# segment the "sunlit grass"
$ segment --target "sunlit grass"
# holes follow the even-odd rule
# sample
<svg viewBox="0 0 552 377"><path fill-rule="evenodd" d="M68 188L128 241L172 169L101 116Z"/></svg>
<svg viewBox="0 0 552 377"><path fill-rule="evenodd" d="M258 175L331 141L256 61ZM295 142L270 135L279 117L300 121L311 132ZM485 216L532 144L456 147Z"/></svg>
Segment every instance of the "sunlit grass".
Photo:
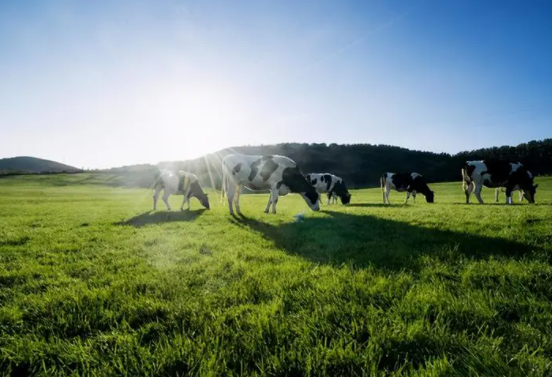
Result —
<svg viewBox="0 0 552 377"><path fill-rule="evenodd" d="M416 204L402 205L405 195L391 192L391 206L383 206L380 189L353 191L352 206L324 206L319 213L312 213L300 197L291 195L278 201L278 215L263 214L267 195L242 195L244 218L232 218L214 190L210 194L212 210L206 211L193 199L191 212L152 211L151 193L145 190L113 188L105 185L117 177L85 175L0 178L0 373L7 375L256 375L471 375L552 375L552 267L552 178L540 178L536 205L495 205L493 190L483 191L489 205L465 205L460 183L434 184L437 204L429 205L419 196ZM293 216L303 211L307 218L297 224ZM171 205L178 209L181 198L171 197Z"/></svg>

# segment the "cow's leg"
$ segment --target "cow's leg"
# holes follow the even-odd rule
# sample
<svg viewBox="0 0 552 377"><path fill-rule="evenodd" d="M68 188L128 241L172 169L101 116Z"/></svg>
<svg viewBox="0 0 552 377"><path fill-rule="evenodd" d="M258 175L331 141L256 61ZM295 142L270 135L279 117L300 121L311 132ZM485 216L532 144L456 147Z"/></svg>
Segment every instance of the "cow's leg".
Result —
<svg viewBox="0 0 552 377"><path fill-rule="evenodd" d="M183 199L180 210L183 211L184 205L187 201L187 196L185 195L184 194Z"/></svg>
<svg viewBox="0 0 552 377"><path fill-rule="evenodd" d="M466 204L469 204L470 202L470 196L472 192L474 189L475 184L472 182L465 182L464 186L464 190L466 198Z"/></svg>
<svg viewBox="0 0 552 377"><path fill-rule="evenodd" d="M272 190L271 190L268 201L267 205L264 211L264 213L268 213L270 208L270 206L272 202Z"/></svg>
<svg viewBox="0 0 552 377"><path fill-rule="evenodd" d="M157 203L160 192L163 189L160 187L156 187L154 192L153 199L153 210L156 210Z"/></svg>
<svg viewBox="0 0 552 377"><path fill-rule="evenodd" d="M508 204L512 204L512 198L511 196L512 192L508 190L506 192L506 199L505 203Z"/></svg>
<svg viewBox="0 0 552 377"><path fill-rule="evenodd" d="M474 194L475 195L477 199L480 204L484 204L484 202L481 196L482 187L484 187L481 185L475 185Z"/></svg>
<svg viewBox="0 0 552 377"><path fill-rule="evenodd" d="M233 205L236 188L236 187L233 183L229 182L227 182L226 193L229 209L229 211L230 215L234 215Z"/></svg>
<svg viewBox="0 0 552 377"><path fill-rule="evenodd" d="M171 210L170 203L169 205L168 199L169 195L166 190L165 192L164 190L164 193L162 197L162 199L164 202L168 210Z"/></svg>
<svg viewBox="0 0 552 377"><path fill-rule="evenodd" d="M414 203L416 203L416 191L412 191L412 195Z"/></svg>
<svg viewBox="0 0 552 377"><path fill-rule="evenodd" d="M186 196L187 210L190 210L191 206L190 208L190 200L191 196L189 195Z"/></svg>
<svg viewBox="0 0 552 377"><path fill-rule="evenodd" d="M383 194L384 204L390 204L389 200L390 188L391 187L385 187L385 190Z"/></svg>
<svg viewBox="0 0 552 377"><path fill-rule="evenodd" d="M513 204L512 198L513 188L511 188L507 186L505 191L506 193L506 204Z"/></svg>
<svg viewBox="0 0 552 377"><path fill-rule="evenodd" d="M238 185L235 196L235 203L236 211L240 214L241 214L240 201L241 193L242 189L242 185Z"/></svg>
<svg viewBox="0 0 552 377"><path fill-rule="evenodd" d="M523 190L520 189L519 192L519 201L522 202L524 197L523 194Z"/></svg>
<svg viewBox="0 0 552 377"><path fill-rule="evenodd" d="M404 204L408 204L407 203L410 197L411 193L412 192L407 191L406 199L405 200Z"/></svg>
<svg viewBox="0 0 552 377"><path fill-rule="evenodd" d="M499 194L500 188L496 188L495 191L495 202L497 202L498 204L499 200Z"/></svg>
<svg viewBox="0 0 552 377"><path fill-rule="evenodd" d="M328 206L329 205L331 204L331 200L332 194L333 193L329 192L327 194L328 201L327 199Z"/></svg>
<svg viewBox="0 0 552 377"><path fill-rule="evenodd" d="M272 205L272 213L275 214L276 214L276 205L278 201L279 191L279 189L273 189L272 191L271 189Z"/></svg>

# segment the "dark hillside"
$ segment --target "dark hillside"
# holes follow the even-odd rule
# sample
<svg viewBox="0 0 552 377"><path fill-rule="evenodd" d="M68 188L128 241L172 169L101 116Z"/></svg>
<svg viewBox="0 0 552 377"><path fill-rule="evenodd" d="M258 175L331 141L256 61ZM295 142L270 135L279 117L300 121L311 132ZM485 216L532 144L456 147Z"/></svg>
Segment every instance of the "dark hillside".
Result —
<svg viewBox="0 0 552 377"><path fill-rule="evenodd" d="M378 185L381 174L385 172L418 172L431 182L460 180L460 168L466 160L487 159L503 159L522 162L536 175L545 175L552 174L552 138L520 144L515 147L509 146L495 147L463 152L454 155L412 150L395 146L362 144L345 145L331 144L307 144L291 143L261 146L245 146L225 149L198 159L179 162L161 162L159 167L185 170L197 174L205 185L211 186L212 181L218 189L220 183L221 159L230 153L259 154L257 155L276 154L288 156L297 162L304 173L317 172L329 172L343 177L350 187L373 187Z"/></svg>
<svg viewBox="0 0 552 377"><path fill-rule="evenodd" d="M26 156L0 159L0 174L21 172L19 173L30 173L63 172L76 172L81 170L78 168L49 160Z"/></svg>

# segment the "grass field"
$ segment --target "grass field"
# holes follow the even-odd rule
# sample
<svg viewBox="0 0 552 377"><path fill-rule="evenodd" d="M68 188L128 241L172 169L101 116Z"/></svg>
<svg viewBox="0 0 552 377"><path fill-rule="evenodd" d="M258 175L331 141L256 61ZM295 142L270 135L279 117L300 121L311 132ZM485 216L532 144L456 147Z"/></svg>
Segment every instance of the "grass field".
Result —
<svg viewBox="0 0 552 377"><path fill-rule="evenodd" d="M354 191L351 206L324 206L319 213L312 213L298 195L280 198L277 215L263 214L267 195L242 196L243 218L231 218L215 192L211 192L211 211L202 210L194 198L191 212L152 211L150 191L108 187L110 177L81 174L0 178L0 375L104 375L108 376L211 375L317 375L340 376L367 375L427 376L502 375L533 376L552 375L552 178L538 178L537 205L465 205L460 183L434 184L436 203L430 206L419 196L416 204L402 205L405 195L391 192L391 206L382 206L380 189ZM487 188L483 196L490 204L495 194ZM306 220L295 223L293 216L305 212ZM179 209L181 197L171 197L172 206Z"/></svg>

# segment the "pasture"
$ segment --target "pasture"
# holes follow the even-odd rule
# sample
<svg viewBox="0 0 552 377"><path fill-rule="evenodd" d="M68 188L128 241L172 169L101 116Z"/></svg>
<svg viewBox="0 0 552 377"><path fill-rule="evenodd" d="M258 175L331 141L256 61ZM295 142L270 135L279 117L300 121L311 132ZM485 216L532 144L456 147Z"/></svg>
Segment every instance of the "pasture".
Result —
<svg viewBox="0 0 552 377"><path fill-rule="evenodd" d="M354 376L360 375L431 376L498 375L539 376L552 374L552 178L538 178L537 205L517 204L509 206L494 203L494 190L484 189L485 205L465 205L460 183L431 184L437 203L429 205L420 194L415 204L403 205L405 194L390 193L391 206L383 206L381 189L353 190L351 206L323 205L320 212L312 213L298 194L280 198L277 215L263 213L268 195L242 195L243 217L231 217L215 191L210 191L211 211L203 210L195 198L190 212L166 211L160 201L158 211L152 212L151 191L110 187L111 175L76 175L26 176L0 179L0 375L216 376L261 375L273 376L298 375ZM171 206L180 208L181 197L171 196ZM294 214L305 212L305 220L295 223Z"/></svg>

